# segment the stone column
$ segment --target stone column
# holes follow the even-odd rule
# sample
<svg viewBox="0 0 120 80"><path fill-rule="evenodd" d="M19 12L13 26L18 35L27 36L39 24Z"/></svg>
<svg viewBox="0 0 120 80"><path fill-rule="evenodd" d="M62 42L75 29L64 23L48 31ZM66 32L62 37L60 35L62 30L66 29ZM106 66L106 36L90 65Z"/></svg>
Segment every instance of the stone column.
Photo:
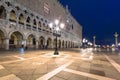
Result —
<svg viewBox="0 0 120 80"><path fill-rule="evenodd" d="M46 50L47 42L47 38L45 38L44 47Z"/></svg>
<svg viewBox="0 0 120 80"><path fill-rule="evenodd" d="M5 49L8 50L9 50L9 38L6 38L5 41Z"/></svg>
<svg viewBox="0 0 120 80"><path fill-rule="evenodd" d="M19 24L19 15L16 15L17 19L16 20L16 26L19 30L21 26Z"/></svg>
<svg viewBox="0 0 120 80"><path fill-rule="evenodd" d="M9 27L9 20L10 16L9 18L10 12L8 11L6 11L7 15L6 13L6 23L4 24L8 24L5 26Z"/></svg>
<svg viewBox="0 0 120 80"><path fill-rule="evenodd" d="M72 48L75 48L75 42L72 43Z"/></svg>
<svg viewBox="0 0 120 80"><path fill-rule="evenodd" d="M37 25L36 30L38 33L38 27L39 27L38 23L40 22L36 21Z"/></svg>
<svg viewBox="0 0 120 80"><path fill-rule="evenodd" d="M32 31L33 30L33 26L31 21L30 26L30 30Z"/></svg>
<svg viewBox="0 0 120 80"><path fill-rule="evenodd" d="M53 40L51 38L51 41L50 46L51 44L50 48L53 48Z"/></svg>
<svg viewBox="0 0 120 80"><path fill-rule="evenodd" d="M95 48L96 42L96 36L93 36L93 45Z"/></svg>
<svg viewBox="0 0 120 80"><path fill-rule="evenodd" d="M27 27L26 29L27 25L26 27L26 22L24 22L24 28L26 31Z"/></svg>
<svg viewBox="0 0 120 80"><path fill-rule="evenodd" d="M114 34L115 38L115 46L118 47L118 38L119 34L117 34L117 32Z"/></svg>
<svg viewBox="0 0 120 80"><path fill-rule="evenodd" d="M36 49L40 48L39 47L39 40L36 40Z"/></svg>
<svg viewBox="0 0 120 80"><path fill-rule="evenodd" d="M27 45L27 43L26 39L23 39L24 45L25 49Z"/></svg>

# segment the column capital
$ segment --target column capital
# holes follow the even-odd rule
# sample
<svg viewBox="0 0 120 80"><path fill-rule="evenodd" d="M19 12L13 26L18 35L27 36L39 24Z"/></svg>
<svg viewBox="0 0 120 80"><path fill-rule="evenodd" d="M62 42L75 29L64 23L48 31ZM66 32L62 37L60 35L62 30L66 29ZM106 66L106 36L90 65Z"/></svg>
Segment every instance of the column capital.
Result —
<svg viewBox="0 0 120 80"><path fill-rule="evenodd" d="M116 39L119 35L116 31L114 35L116 37Z"/></svg>
<svg viewBox="0 0 120 80"><path fill-rule="evenodd" d="M97 36L93 36L93 39L97 38L95 37Z"/></svg>

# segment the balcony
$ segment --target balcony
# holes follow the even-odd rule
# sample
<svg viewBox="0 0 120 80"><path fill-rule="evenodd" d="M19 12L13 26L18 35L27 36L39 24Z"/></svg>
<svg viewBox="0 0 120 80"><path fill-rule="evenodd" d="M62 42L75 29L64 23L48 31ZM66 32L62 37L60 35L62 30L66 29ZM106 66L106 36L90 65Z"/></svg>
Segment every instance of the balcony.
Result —
<svg viewBox="0 0 120 80"><path fill-rule="evenodd" d="M19 24L24 25L24 22L20 22L19 20Z"/></svg>
<svg viewBox="0 0 120 80"><path fill-rule="evenodd" d="M20 22L19 20L19 28L21 29L25 29L24 22Z"/></svg>
<svg viewBox="0 0 120 80"><path fill-rule="evenodd" d="M33 31L37 31L37 27L34 25L32 29Z"/></svg>
<svg viewBox="0 0 120 80"><path fill-rule="evenodd" d="M8 20L11 22L18 22L16 20L10 19Z"/></svg>
<svg viewBox="0 0 120 80"><path fill-rule="evenodd" d="M38 31L41 32L41 28L38 28Z"/></svg>
<svg viewBox="0 0 120 80"><path fill-rule="evenodd" d="M13 29L16 29L17 28L16 24L17 26L16 22L14 22L10 21L9 23L9 27Z"/></svg>
<svg viewBox="0 0 120 80"><path fill-rule="evenodd" d="M26 29L31 30L31 26L28 22L26 25Z"/></svg>

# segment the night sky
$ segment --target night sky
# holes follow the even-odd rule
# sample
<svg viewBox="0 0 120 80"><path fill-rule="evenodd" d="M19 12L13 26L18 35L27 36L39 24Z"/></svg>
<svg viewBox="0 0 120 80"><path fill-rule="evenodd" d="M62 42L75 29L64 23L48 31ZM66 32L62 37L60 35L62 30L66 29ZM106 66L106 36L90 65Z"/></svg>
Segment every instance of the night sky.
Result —
<svg viewBox="0 0 120 80"><path fill-rule="evenodd" d="M68 5L69 9L69 10L75 19L82 25L83 31L83 37L84 37L91 41L93 40L93 36L95 35L96 37L96 41L97 43L95 44L107 44L112 45L110 44L114 43L114 33L117 32L118 32L119 35L120 33L120 0L59 0L63 5L64 6ZM120 40L120 35L119 38Z"/></svg>

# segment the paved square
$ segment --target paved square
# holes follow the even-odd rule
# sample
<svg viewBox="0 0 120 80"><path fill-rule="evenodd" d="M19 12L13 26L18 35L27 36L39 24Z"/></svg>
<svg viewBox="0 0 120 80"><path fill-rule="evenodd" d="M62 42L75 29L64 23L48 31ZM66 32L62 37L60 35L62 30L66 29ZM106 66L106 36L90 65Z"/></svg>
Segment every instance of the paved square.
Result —
<svg viewBox="0 0 120 80"><path fill-rule="evenodd" d="M21 55L16 51L13 55L12 52L0 52L1 53L0 56L0 80L120 80L120 71L119 73L120 67L120 56L116 55L108 55L107 53L99 52L95 53L91 51L89 53L88 51L83 53L82 53L80 49L75 49L71 50L63 50L59 51L60 55L53 55L53 50L42 50L30 51L26 51L24 55Z"/></svg>

